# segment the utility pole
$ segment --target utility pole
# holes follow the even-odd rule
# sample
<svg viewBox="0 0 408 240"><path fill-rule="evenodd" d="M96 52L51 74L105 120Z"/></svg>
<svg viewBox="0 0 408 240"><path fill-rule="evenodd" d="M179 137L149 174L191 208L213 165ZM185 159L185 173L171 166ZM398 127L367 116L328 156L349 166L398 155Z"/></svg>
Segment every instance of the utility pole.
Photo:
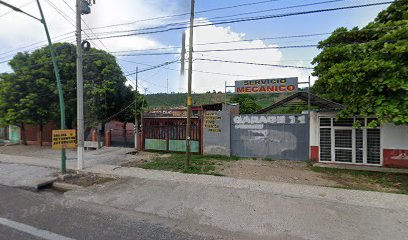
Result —
<svg viewBox="0 0 408 240"><path fill-rule="evenodd" d="M83 169L84 165L83 152L84 154L84 122L83 99L83 69L82 62L81 29L81 6L82 0L76 0L76 40L77 48L76 46L77 60L77 169L79 170Z"/></svg>
<svg viewBox="0 0 408 240"><path fill-rule="evenodd" d="M138 95L137 97L138 81L138 67L136 67L135 78L135 111L135 150L138 151L138 129L139 127L137 113L137 101Z"/></svg>
<svg viewBox="0 0 408 240"><path fill-rule="evenodd" d="M191 125L192 103L192 98L191 94L192 82L192 73L193 61L192 63L193 57L193 36L194 14L194 8L195 0L191 0L190 24L189 41L189 58L188 79L188 88L187 109L187 114L186 135L186 168L190 168L190 150L191 152L190 144L191 136L190 138L191 132Z"/></svg>

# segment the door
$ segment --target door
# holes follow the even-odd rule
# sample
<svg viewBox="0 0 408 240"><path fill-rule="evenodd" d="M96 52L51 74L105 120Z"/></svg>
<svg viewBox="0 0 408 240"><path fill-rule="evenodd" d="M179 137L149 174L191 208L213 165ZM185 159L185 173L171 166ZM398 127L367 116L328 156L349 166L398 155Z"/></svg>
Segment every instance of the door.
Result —
<svg viewBox="0 0 408 240"><path fill-rule="evenodd" d="M353 158L353 130L351 129L334 128L334 156L335 162L351 163Z"/></svg>

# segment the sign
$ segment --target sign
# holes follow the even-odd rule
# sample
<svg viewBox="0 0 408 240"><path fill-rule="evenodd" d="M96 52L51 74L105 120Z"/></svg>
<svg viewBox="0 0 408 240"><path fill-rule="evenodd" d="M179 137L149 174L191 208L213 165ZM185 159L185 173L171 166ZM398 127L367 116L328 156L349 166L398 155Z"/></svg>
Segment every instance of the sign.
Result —
<svg viewBox="0 0 408 240"><path fill-rule="evenodd" d="M293 77L291 78L281 78L269 79L251 80L235 81L235 92L239 94L246 94L269 93L290 93L298 91L298 77Z"/></svg>
<svg viewBox="0 0 408 240"><path fill-rule="evenodd" d="M242 115L238 116L234 116L233 121L235 129L264 129L264 125L267 124L279 125L290 124L306 124L306 116L304 115L282 115L264 116L260 116L252 115L254 116L246 115Z"/></svg>
<svg viewBox="0 0 408 240"><path fill-rule="evenodd" d="M220 126L220 122L222 118L215 112L206 112L205 117L204 127L210 132L214 132L218 133L221 132Z"/></svg>
<svg viewBox="0 0 408 240"><path fill-rule="evenodd" d="M53 130L52 133L52 149L61 149L76 148L76 130Z"/></svg>

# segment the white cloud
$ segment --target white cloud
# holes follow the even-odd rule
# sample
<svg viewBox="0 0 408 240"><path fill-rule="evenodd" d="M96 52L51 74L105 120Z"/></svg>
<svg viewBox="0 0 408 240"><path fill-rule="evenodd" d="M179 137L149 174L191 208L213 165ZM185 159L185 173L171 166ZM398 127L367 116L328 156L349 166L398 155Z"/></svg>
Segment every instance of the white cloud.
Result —
<svg viewBox="0 0 408 240"><path fill-rule="evenodd" d="M132 22L138 19L143 19L172 14L176 5L174 4L166 9L162 9L158 6L163 5L164 0L153 0L149 1L137 0L123 0L119 1L109 0L97 1L95 5L91 7L92 14L83 16L89 27L93 28L120 23ZM43 26L37 21L27 16L17 12L13 12L0 18L0 57L0 62L11 58L16 52L5 54L1 54L20 47L29 45L33 43L46 40ZM71 22L70 23L45 1L41 1L44 14L48 24L49 30L54 42L60 39L54 37L71 31L70 38L63 41L75 42L75 37L74 33L75 29L75 13L71 10L75 8L75 1L71 0L64 0L71 6L69 7L61 0L49 0L63 12ZM110 39L101 40L110 51L118 51L134 49L140 50L165 46L162 43L148 36L135 36L131 37ZM139 28L153 25L162 24L164 20L155 20L153 21L143 22L112 28L95 29L93 32L116 31ZM38 17L40 16L37 5L35 2L22 8L26 12ZM19 51L28 50L47 44L45 42ZM1 5L0 10L0 15L10 11ZM0 64L0 71L8 70L7 64ZM93 45L105 49L100 42L95 40ZM18 3L13 3L14 5L19 6L26 2ZM83 39L90 38L83 34ZM89 37L93 34L87 31ZM82 29L88 28L83 24Z"/></svg>
<svg viewBox="0 0 408 240"><path fill-rule="evenodd" d="M281 68L273 67L230 63L210 62L197 60L193 62L193 92L203 92L213 90L224 91L224 82L231 86L237 80L267 78L292 77L305 76L305 71L292 68ZM221 49L262 48L269 47L275 47L278 45L268 45L260 40L211 45L198 45L211 42L225 42L238 41L243 39L245 34L232 31L230 27L212 26L199 27L194 29L194 51ZM304 66L305 62L291 62L290 64L282 62L283 53L278 49L267 49L265 50L237 51L218 52L198 53L194 53L194 59L200 58L226 60L246 62L274 64ZM225 74L229 76L205 73L199 71L213 72ZM185 88L187 85L185 78L181 83L180 87ZM199 19L202 23L205 19Z"/></svg>

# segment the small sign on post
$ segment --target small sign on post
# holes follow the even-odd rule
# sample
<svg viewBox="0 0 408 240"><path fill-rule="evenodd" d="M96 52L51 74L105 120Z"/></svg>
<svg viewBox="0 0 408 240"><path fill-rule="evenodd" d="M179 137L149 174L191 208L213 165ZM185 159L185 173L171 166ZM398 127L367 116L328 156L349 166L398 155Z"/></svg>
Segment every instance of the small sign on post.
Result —
<svg viewBox="0 0 408 240"><path fill-rule="evenodd" d="M52 149L72 149L77 147L76 142L76 131L77 130L74 129L70 130L53 130L52 133Z"/></svg>

